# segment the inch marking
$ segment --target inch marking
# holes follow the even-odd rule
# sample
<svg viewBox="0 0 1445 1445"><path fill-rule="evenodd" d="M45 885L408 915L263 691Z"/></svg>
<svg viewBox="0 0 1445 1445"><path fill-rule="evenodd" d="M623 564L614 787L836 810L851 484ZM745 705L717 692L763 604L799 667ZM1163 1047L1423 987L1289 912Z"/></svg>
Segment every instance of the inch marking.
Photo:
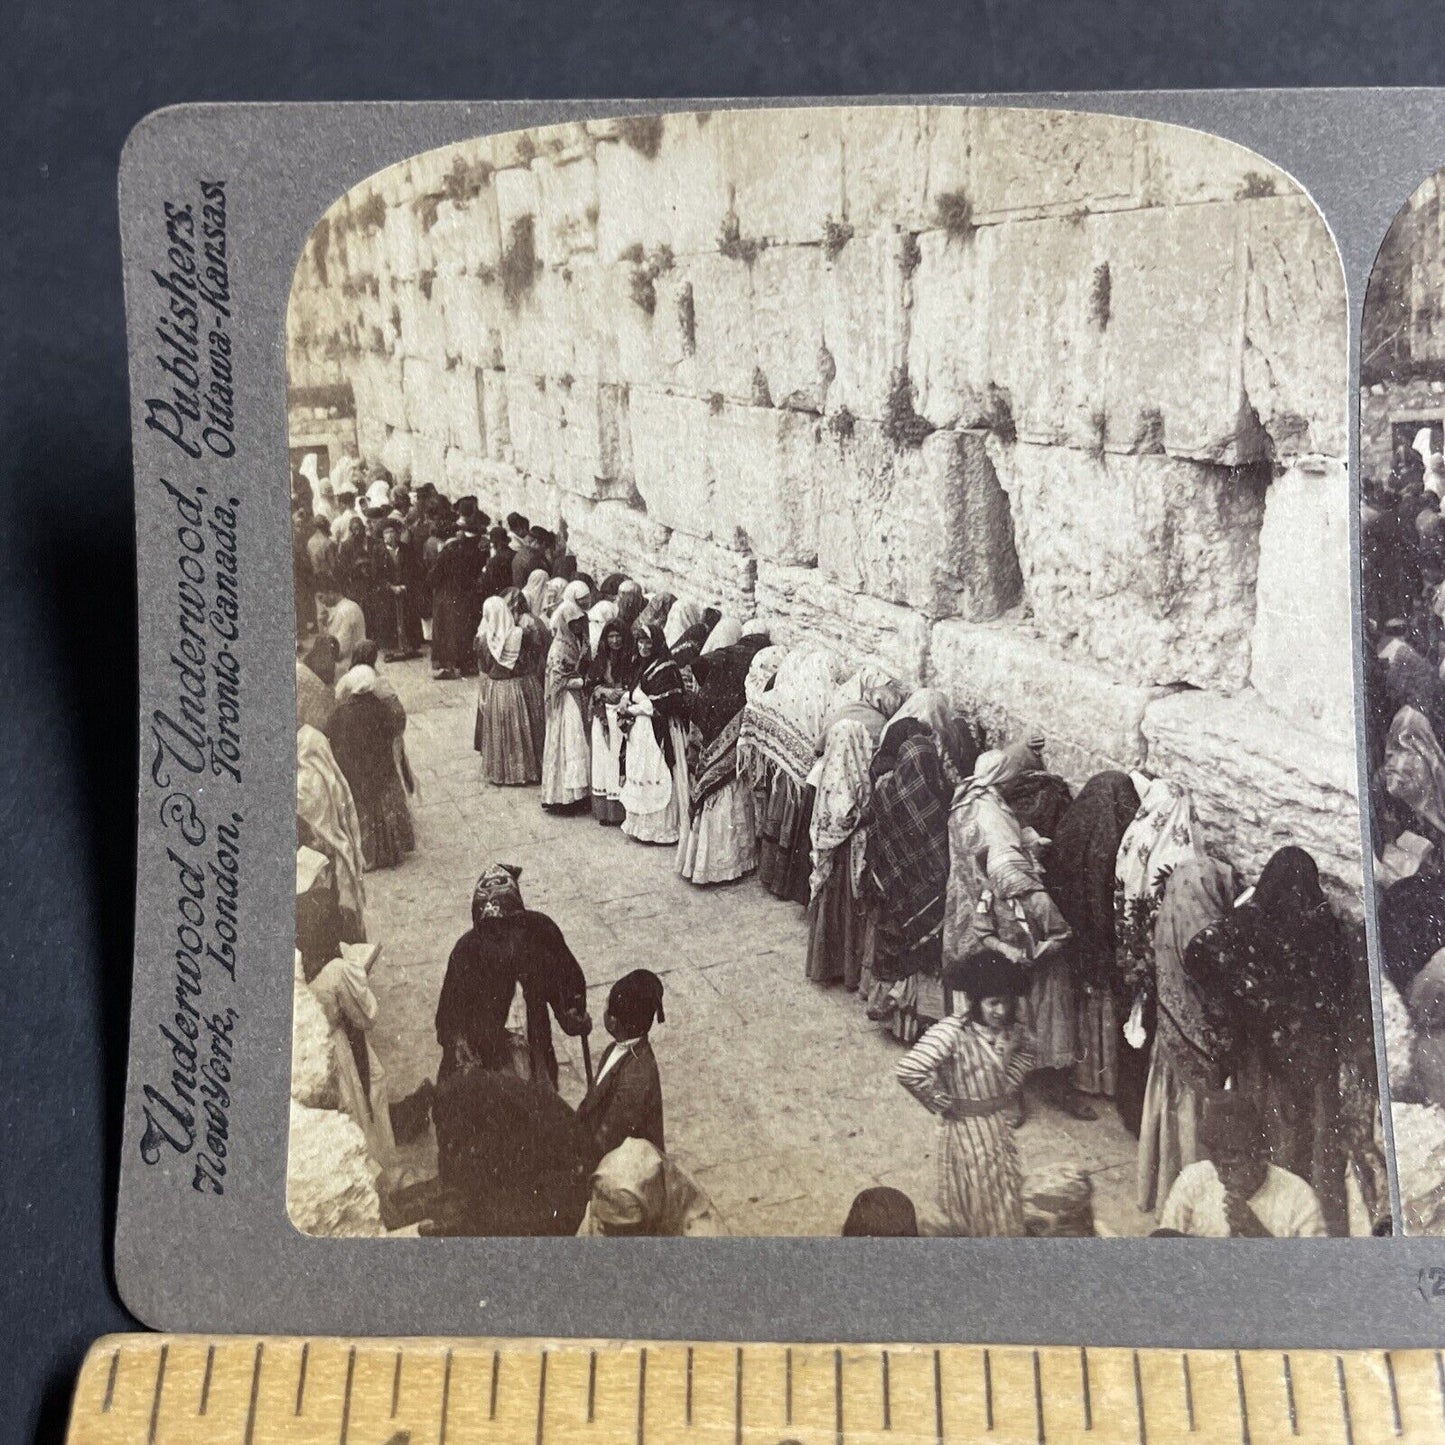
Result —
<svg viewBox="0 0 1445 1445"><path fill-rule="evenodd" d="M244 1445L253 1445L259 1390L264 1348L264 1342L258 1341L255 1352L247 1417L244 1435Z"/></svg>
<svg viewBox="0 0 1445 1445"><path fill-rule="evenodd" d="M1035 1399L1036 1433L1037 1445L1045 1445L1045 1426L1040 1357L1039 1351L1035 1348L1032 1359Z"/></svg>
<svg viewBox="0 0 1445 1445"><path fill-rule="evenodd" d="M438 1445L445 1445L448 1426L450 1387L453 1359L453 1349L447 1348L445 1358L440 1415Z"/></svg>
<svg viewBox="0 0 1445 1445"><path fill-rule="evenodd" d="M933 1368L935 1431L937 1445L944 1445L944 1425L941 1352L938 1348L933 1353Z"/></svg>
<svg viewBox="0 0 1445 1445"><path fill-rule="evenodd" d="M1234 1356L1236 1382L1241 1424L1241 1436L1243 1445L1251 1445L1251 1432L1242 1363L1242 1357L1237 1349Z"/></svg>
<svg viewBox="0 0 1445 1445"><path fill-rule="evenodd" d="M297 1389L294 1410L294 1416L300 1416L303 1411L309 1354L309 1341L304 1343L301 1355Z"/></svg>
<svg viewBox="0 0 1445 1445"><path fill-rule="evenodd" d="M1435 1357L1438 1392L1441 1400L1442 1418L1445 1418L1445 1359L1440 1351L1435 1351Z"/></svg>
<svg viewBox="0 0 1445 1445"><path fill-rule="evenodd" d="M793 1353L790 1346L785 1350L785 1422L790 1428L793 1422Z"/></svg>
<svg viewBox="0 0 1445 1445"><path fill-rule="evenodd" d="M647 1350L644 1346L640 1351L639 1360L637 1417L637 1445L644 1445L645 1433L645 1416L647 1361Z"/></svg>
<svg viewBox="0 0 1445 1445"><path fill-rule="evenodd" d="M398 1413L403 1364L403 1352L398 1349L395 1356L390 1411L390 1418L395 1419Z"/></svg>
<svg viewBox="0 0 1445 1445"><path fill-rule="evenodd" d="M198 1414L203 1416L207 1413L209 1396L212 1378L215 1353L215 1344L208 1345L206 1362L198 1410Z"/></svg>
<svg viewBox="0 0 1445 1445"><path fill-rule="evenodd" d="M1192 1378L1191 1369L1187 1353L1181 1353L1180 1358L1182 1370L1185 1400L1189 1432L1196 1432L1196 1422L1192 1384Z"/></svg>
<svg viewBox="0 0 1445 1445"><path fill-rule="evenodd" d="M544 1421L548 1355L545 1349L541 1352L537 1406L536 1445L542 1445Z"/></svg>
<svg viewBox="0 0 1445 1445"><path fill-rule="evenodd" d="M890 1364L889 1352L885 1348L881 1356L883 1419L883 1429L890 1432L892 1428L891 1413L891 1397Z"/></svg>
<svg viewBox="0 0 1445 1445"><path fill-rule="evenodd" d="M1342 1356L1335 1355L1336 1371L1341 1407L1345 1430L1345 1445L1353 1445L1354 1435L1352 1416L1347 1383Z"/></svg>
<svg viewBox="0 0 1445 1445"><path fill-rule="evenodd" d="M500 1366L500 1352L497 1348L493 1352L490 1388L489 1420L495 1420L497 1410Z"/></svg>
<svg viewBox="0 0 1445 1445"><path fill-rule="evenodd" d="M1147 1429L1140 1359L1137 1349L1131 1351L1134 1389L1139 1445L1147 1445Z"/></svg>
<svg viewBox="0 0 1445 1445"><path fill-rule="evenodd" d="M590 1425L595 1419L595 1398L597 1361L596 1350L590 1351L587 1408L587 1421Z"/></svg>
<svg viewBox="0 0 1445 1445"><path fill-rule="evenodd" d="M986 1427L989 1432L993 1432L994 1426L993 1395L990 1351L986 1348L984 1352L984 1375L986 1418Z"/></svg>
<svg viewBox="0 0 1445 1445"><path fill-rule="evenodd" d="M735 1362L735 1430L734 1435L735 1445L742 1445L743 1429L743 1349L739 1346L736 1351Z"/></svg>
<svg viewBox="0 0 1445 1445"><path fill-rule="evenodd" d="M157 1435L162 1394L168 1358L168 1344L162 1344L159 1357L147 1438L149 1445L154 1445Z"/></svg>
<svg viewBox="0 0 1445 1445"><path fill-rule="evenodd" d="M115 1385L118 1371L120 1352L117 1348L112 1354L109 1366L106 1390L102 1405L102 1413L108 1413L112 1407Z"/></svg>
<svg viewBox="0 0 1445 1445"><path fill-rule="evenodd" d="M1086 1431L1092 1431L1093 1425L1090 1373L1087 1348L1080 1346L1080 1360L1081 1380L1084 1426Z"/></svg>
<svg viewBox="0 0 1445 1445"><path fill-rule="evenodd" d="M834 1354L835 1418L835 1435L836 1445L843 1445L844 1437L844 1421L842 1380L843 1364L841 1349L835 1349Z"/></svg>
<svg viewBox="0 0 1445 1445"><path fill-rule="evenodd" d="M1385 1351L1385 1361L1392 1414L1393 1434L1398 1437L1403 1433L1401 1410L1392 1352Z"/></svg>
<svg viewBox="0 0 1445 1445"><path fill-rule="evenodd" d="M1296 1401L1292 1373L1292 1364L1290 1356L1287 1352L1283 1357L1283 1373L1292 1434L1299 1435L1299 1426Z"/></svg>
<svg viewBox="0 0 1445 1445"><path fill-rule="evenodd" d="M687 1427L691 1429L693 1422L693 1386L694 1350L690 1344L687 1348L686 1361L686 1379L685 1422Z"/></svg>
<svg viewBox="0 0 1445 1445"><path fill-rule="evenodd" d="M353 1382L356 1356L356 1348L353 1344L349 1351L347 1373L344 1394L339 1439L341 1445L346 1445L349 1430Z"/></svg>

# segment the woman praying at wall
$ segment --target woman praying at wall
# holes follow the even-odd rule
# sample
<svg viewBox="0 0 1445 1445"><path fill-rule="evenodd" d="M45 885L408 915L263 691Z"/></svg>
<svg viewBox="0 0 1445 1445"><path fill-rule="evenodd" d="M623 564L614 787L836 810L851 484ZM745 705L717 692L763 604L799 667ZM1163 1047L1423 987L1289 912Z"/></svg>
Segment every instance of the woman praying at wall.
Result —
<svg viewBox="0 0 1445 1445"><path fill-rule="evenodd" d="M402 741L407 719L405 709L393 689L378 677L375 667L379 649L374 641L365 641L357 645L353 667L336 683L337 708L331 720L329 735L333 752L349 783L356 806L367 869L393 868L415 849L415 836L406 793L415 789Z"/></svg>
<svg viewBox="0 0 1445 1445"><path fill-rule="evenodd" d="M608 620L600 629L598 644L589 668L585 693L590 714L591 799L593 816L600 825L619 826L626 816L620 799L621 787L620 765L623 737L618 718L618 708L629 687L635 663L630 635L616 620ZM610 602L598 605L613 608Z"/></svg>
<svg viewBox="0 0 1445 1445"><path fill-rule="evenodd" d="M709 638L722 622L722 614L717 608L708 608L703 611L698 621L688 626L670 646L672 658L680 668L691 669L700 656L703 648Z"/></svg>
<svg viewBox="0 0 1445 1445"><path fill-rule="evenodd" d="M544 688L545 738L542 765L542 807L558 809L571 808L590 803L592 790L590 744L586 713L585 678L587 663L587 617L576 600L565 596L551 617L552 639L547 657Z"/></svg>
<svg viewBox="0 0 1445 1445"><path fill-rule="evenodd" d="M679 874L697 886L731 881L754 870L758 858L752 789L738 774L737 745L746 699L746 684L755 660L768 646L768 635L759 623L749 623L747 635L700 657L695 669L700 675L700 689L691 707L698 748L695 776L690 777L690 806L686 832L680 841L676 867Z"/></svg>
<svg viewBox="0 0 1445 1445"><path fill-rule="evenodd" d="M646 600L640 585L631 579L623 578L618 586L615 598L617 609L617 621L630 635L635 625L640 622L646 605Z"/></svg>
<svg viewBox="0 0 1445 1445"><path fill-rule="evenodd" d="M350 786L335 759L327 738L315 728L304 724L297 729L297 821L298 846L311 848L323 854L332 865L340 917L338 936L344 942L366 942L365 860L359 820Z"/></svg>
<svg viewBox="0 0 1445 1445"><path fill-rule="evenodd" d="M511 588L486 600L476 642L479 677L474 747L482 756L483 773L493 785L520 785L541 782L541 761L545 738L545 711L539 668L549 646L543 629L525 611L520 592Z"/></svg>
<svg viewBox="0 0 1445 1445"><path fill-rule="evenodd" d="M633 633L637 663L632 683L617 712L624 735L620 764L622 783L619 797L626 814L621 830L635 841L658 844L676 844L684 821L690 814L684 722L687 698L680 671L671 660L660 628L638 625Z"/></svg>
<svg viewBox="0 0 1445 1445"><path fill-rule="evenodd" d="M944 691L936 688L916 689L897 709L884 713L888 720L880 747L890 743L889 735L898 729L912 732L920 722L931 733L938 748L942 773L950 788L957 788L972 774L981 745L974 729L953 709Z"/></svg>
<svg viewBox="0 0 1445 1445"><path fill-rule="evenodd" d="M637 624L650 628L655 626L664 629L676 601L674 594L662 590L645 600L645 606L639 605L634 617ZM618 593L620 611L625 600L628 608L644 601L643 594L637 583L624 582Z"/></svg>
<svg viewBox="0 0 1445 1445"><path fill-rule="evenodd" d="M1009 1118L1014 1100L1032 1066L1032 1040L1019 1015L1019 999L1028 987L1024 968L1014 960L992 951L980 951L949 967L948 985L971 1000L967 1017L946 1017L926 1031L896 1068L897 1080L941 1123L937 1160L938 1199L945 1235L972 1237L1020 1237L1025 1234L1020 1166Z"/></svg>

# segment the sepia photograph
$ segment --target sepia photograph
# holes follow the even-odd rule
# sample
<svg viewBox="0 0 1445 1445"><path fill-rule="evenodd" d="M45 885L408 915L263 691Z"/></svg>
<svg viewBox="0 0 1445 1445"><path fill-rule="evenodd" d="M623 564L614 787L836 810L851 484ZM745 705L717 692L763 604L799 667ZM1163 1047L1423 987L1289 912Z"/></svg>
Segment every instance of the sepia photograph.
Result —
<svg viewBox="0 0 1445 1445"><path fill-rule="evenodd" d="M1440 511L1445 490L1445 237L1442 233L1442 173L1421 184L1392 223L1372 271L1363 315L1360 402L1362 596L1365 626L1365 710L1370 812L1382 971L1381 1003L1404 1234L1445 1234L1445 857L1445 751L1445 519Z"/></svg>
<svg viewBox="0 0 1445 1445"><path fill-rule="evenodd" d="M1392 1233L1369 973L1355 720L1346 286L1330 229L1298 182L1254 151L1165 122L1024 107L866 106L648 114L494 135L419 154L356 185L318 219L296 268L286 334L297 685L296 930L288 1211L298 1230L320 1236L1332 1237ZM1441 696L1445 368L1432 351L1441 231L1433 181L1413 202L1383 251L1366 321L1364 499L1373 822L1386 958L1390 1069L1414 1088L1445 1214L1445 1073L1432 1073L1430 1027L1445 995L1445 910L1435 849L1445 818Z"/></svg>

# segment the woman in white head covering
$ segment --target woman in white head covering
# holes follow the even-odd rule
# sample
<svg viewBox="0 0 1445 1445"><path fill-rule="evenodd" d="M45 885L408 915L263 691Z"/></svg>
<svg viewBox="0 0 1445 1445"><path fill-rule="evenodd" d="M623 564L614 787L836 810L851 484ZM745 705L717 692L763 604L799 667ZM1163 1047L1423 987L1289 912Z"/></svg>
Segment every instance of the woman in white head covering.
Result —
<svg viewBox="0 0 1445 1445"><path fill-rule="evenodd" d="M686 1174L647 1140L631 1136L601 1160L593 1176L591 1200L577 1235L581 1236L682 1237L720 1236L727 1233L709 1200Z"/></svg>
<svg viewBox="0 0 1445 1445"><path fill-rule="evenodd" d="M474 747L482 754L483 770L489 782L498 785L519 785L541 782L541 761L545 738L545 715L541 674L549 643L545 627L524 610L526 606L518 589L511 588L486 600L476 642L478 665L478 697Z"/></svg>
<svg viewBox="0 0 1445 1445"><path fill-rule="evenodd" d="M548 614L545 605L545 590L550 579L546 570L539 567L534 569L529 575L521 591L528 609L533 616L542 619Z"/></svg>
<svg viewBox="0 0 1445 1445"><path fill-rule="evenodd" d="M701 607L691 601L677 600L667 612L663 628L664 639L671 650L684 633L701 621L703 613Z"/></svg>
<svg viewBox="0 0 1445 1445"><path fill-rule="evenodd" d="M585 677L588 658L586 643L587 617L574 599L564 597L549 622L552 635L546 665L544 692L546 725L542 767L542 807L553 809L568 809L591 804L591 763L584 694Z"/></svg>

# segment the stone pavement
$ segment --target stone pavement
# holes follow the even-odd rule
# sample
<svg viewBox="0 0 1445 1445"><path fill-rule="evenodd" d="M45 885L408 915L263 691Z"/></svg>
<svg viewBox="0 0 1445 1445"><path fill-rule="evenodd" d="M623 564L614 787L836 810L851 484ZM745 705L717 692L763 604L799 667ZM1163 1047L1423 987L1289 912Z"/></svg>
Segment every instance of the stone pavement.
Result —
<svg viewBox="0 0 1445 1445"><path fill-rule="evenodd" d="M471 887L483 867L494 859L522 865L525 903L555 918L588 977L594 1059L607 1041L600 1024L610 983L634 967L647 966L664 977L666 1021L652 1033L663 1081L669 1152L709 1194L732 1232L739 1235L837 1235L855 1193L875 1183L896 1186L914 1198L926 1230L934 1199L935 1123L892 1077L902 1047L867 1020L857 996L804 979L807 924L802 908L772 897L751 879L703 890L673 873L673 849L642 846L585 816L543 813L537 788L496 788L484 782L472 744L475 686L468 681L434 682L426 661L382 666L408 708L407 748L421 790L416 815L417 851L398 868L367 874L369 933L384 949L371 979L381 1007L373 1041L398 1097L436 1073L434 1010L449 950L468 925ZM1107 1104L1092 1124L1069 1119L1035 1099L1019 1137L1025 1170L1067 1159L1093 1174L1097 1222L1111 1234L1146 1234L1153 1221L1133 1205L1135 1145ZM564 1095L575 1104L583 1093L583 1072L577 1044L555 1029Z"/></svg>

